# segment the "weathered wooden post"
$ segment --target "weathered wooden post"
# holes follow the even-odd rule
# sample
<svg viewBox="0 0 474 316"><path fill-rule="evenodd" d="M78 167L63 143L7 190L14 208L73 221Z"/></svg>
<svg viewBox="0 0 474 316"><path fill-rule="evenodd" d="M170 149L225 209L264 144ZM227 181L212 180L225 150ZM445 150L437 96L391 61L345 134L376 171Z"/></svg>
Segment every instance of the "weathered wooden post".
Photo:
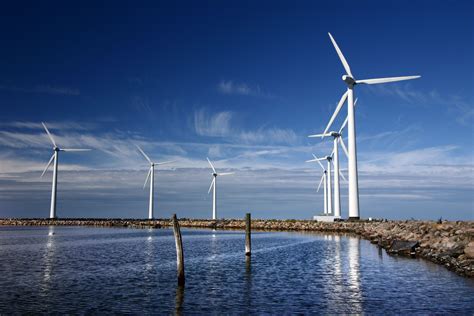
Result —
<svg viewBox="0 0 474 316"><path fill-rule="evenodd" d="M176 249L177 259L177 269L178 285L183 286L185 283L184 261L184 255L182 243L182 239L178 220L176 214L173 214L173 219L172 217Z"/></svg>
<svg viewBox="0 0 474 316"><path fill-rule="evenodd" d="M250 256L251 254L251 215L252 214L248 213L246 215L246 233L245 242L246 240L245 249L245 254L246 256Z"/></svg>

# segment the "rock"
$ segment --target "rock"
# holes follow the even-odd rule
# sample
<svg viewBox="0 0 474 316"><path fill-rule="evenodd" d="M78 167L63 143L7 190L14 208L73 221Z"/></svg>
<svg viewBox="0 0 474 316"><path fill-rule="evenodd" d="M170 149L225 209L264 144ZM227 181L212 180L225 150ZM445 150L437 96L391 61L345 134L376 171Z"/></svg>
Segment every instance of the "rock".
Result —
<svg viewBox="0 0 474 316"><path fill-rule="evenodd" d="M415 253L415 249L419 247L419 242L417 241L409 241L397 240L393 240L388 250L387 250L389 254L405 255L409 256L410 255L414 255Z"/></svg>
<svg viewBox="0 0 474 316"><path fill-rule="evenodd" d="M464 252L467 258L474 259L474 241L472 241L464 248Z"/></svg>
<svg viewBox="0 0 474 316"><path fill-rule="evenodd" d="M445 251L440 255L444 256L448 256L451 257L456 258L464 254L464 246L462 245L457 245L453 247L452 247Z"/></svg>

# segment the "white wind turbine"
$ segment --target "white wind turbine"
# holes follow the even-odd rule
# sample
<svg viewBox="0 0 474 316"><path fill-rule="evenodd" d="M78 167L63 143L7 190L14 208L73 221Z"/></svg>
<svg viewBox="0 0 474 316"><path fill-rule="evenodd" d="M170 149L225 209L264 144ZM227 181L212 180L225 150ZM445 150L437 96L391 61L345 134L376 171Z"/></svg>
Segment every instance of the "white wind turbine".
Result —
<svg viewBox="0 0 474 316"><path fill-rule="evenodd" d="M332 206L332 194L331 173L331 164L332 158L331 156L327 156L320 158L319 158L314 155L313 154L314 159L306 161L307 162L318 162L322 169L323 169L325 177L325 181L324 181L326 189L325 190L325 195L327 195L327 213L328 215L332 215L333 211ZM328 161L327 162L327 170L320 162L324 160Z"/></svg>
<svg viewBox="0 0 474 316"><path fill-rule="evenodd" d="M159 163L155 163L151 161L151 160L145 153L137 144L136 146L137 148L140 152L150 164L150 167L144 184L143 188L145 188L149 178L150 178L150 189L149 202L149 206L148 219L150 220L154 218L154 213L153 215L154 207L154 167L158 165L161 165L171 163L175 161L168 161Z"/></svg>
<svg viewBox="0 0 474 316"><path fill-rule="evenodd" d="M421 76L413 76L395 77L370 79L356 80L352 74L350 67L334 39L330 33L328 33L331 40L347 74L342 76L342 80L347 84L347 90L343 95L323 134L327 133L331 125L341 108L347 97L348 101L348 146L349 156L348 160L349 178L349 219L359 219L360 217L359 207L358 184L357 159L355 122L354 99L354 95L353 88L358 84L377 84L400 81L419 78Z"/></svg>
<svg viewBox="0 0 474 316"><path fill-rule="evenodd" d="M217 212L216 197L216 180L217 176L222 176L234 174L234 172L226 173L217 173L216 170L208 157L207 159L213 171L212 175L213 177L208 191L208 195L213 187L213 212L212 219L215 220L217 219L217 215L216 210Z"/></svg>
<svg viewBox="0 0 474 316"><path fill-rule="evenodd" d="M49 131L45 123L41 122L47 134L53 145L53 154L50 159L41 176L42 178L54 160L53 170L52 189L51 198L50 215L50 219L56 219L56 200L57 188L58 166L59 151L68 152L73 152L88 151L91 149L71 149L59 148L56 143L52 135Z"/></svg>
<svg viewBox="0 0 474 316"><path fill-rule="evenodd" d="M333 156L335 153L334 150L331 156L327 156L320 158L317 157L313 154L314 159L308 160L305 162L317 162L323 170L323 174L320 181L317 191L318 193L322 183L324 183L324 213L327 215L333 215L336 217L340 216L340 203L338 204L336 200L339 198L339 175L345 180L347 181L343 174L341 173L341 169L339 169L339 165L335 166L334 170L331 170L331 163L335 164ZM334 174L335 186L335 197L334 202L335 206L334 213L333 212L332 195L331 172ZM328 163L326 168L322 165L321 161L324 161L325 159ZM339 208L339 216L336 212L336 204ZM337 191L336 188L336 183L337 185Z"/></svg>

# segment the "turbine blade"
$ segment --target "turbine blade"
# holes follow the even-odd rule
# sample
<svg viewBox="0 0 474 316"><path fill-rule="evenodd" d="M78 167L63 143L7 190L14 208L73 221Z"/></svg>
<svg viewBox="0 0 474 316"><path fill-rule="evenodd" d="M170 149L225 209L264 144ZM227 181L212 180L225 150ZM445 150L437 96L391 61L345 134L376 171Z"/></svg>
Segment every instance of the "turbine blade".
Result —
<svg viewBox="0 0 474 316"><path fill-rule="evenodd" d="M322 164L319 159L317 160L316 160L323 170L326 170Z"/></svg>
<svg viewBox="0 0 474 316"><path fill-rule="evenodd" d="M341 51L336 42L330 32L328 34L334 46L341 61L344 67L347 74L348 75L353 78L350 67L344 56Z"/></svg>
<svg viewBox="0 0 474 316"><path fill-rule="evenodd" d="M411 76L395 77L382 78L370 79L356 80L356 84L379 84L384 83L401 81L408 80L416 79L422 77L418 75L415 76Z"/></svg>
<svg viewBox="0 0 474 316"><path fill-rule="evenodd" d="M212 179L208 192L208 194L209 194L212 188L215 183L215 177L213 177L213 181Z"/></svg>
<svg viewBox="0 0 474 316"><path fill-rule="evenodd" d="M349 159L349 155L346 145L345 145L343 140L342 137L339 137L340 142L341 146L343 149L344 153L345 153L347 158Z"/></svg>
<svg viewBox="0 0 474 316"><path fill-rule="evenodd" d="M329 133L325 133L327 134L321 134L309 135L308 137L312 138L317 137L322 137L331 136L331 134Z"/></svg>
<svg viewBox="0 0 474 316"><path fill-rule="evenodd" d="M43 176L45 173L49 168L49 167L53 161L54 160L54 156L56 155L53 154L50 159L43 172L40 177L44 177Z"/></svg>
<svg viewBox="0 0 474 316"><path fill-rule="evenodd" d="M208 157L207 159L214 173L216 173L216 171L213 165L209 159Z"/></svg>
<svg viewBox="0 0 474 316"><path fill-rule="evenodd" d="M343 178L345 182L349 182L347 180L341 171L342 170L339 170L339 174L342 178L342 180Z"/></svg>
<svg viewBox="0 0 474 316"><path fill-rule="evenodd" d="M317 190L318 193L319 191L321 186L324 178L324 172L319 183Z"/></svg>
<svg viewBox="0 0 474 316"><path fill-rule="evenodd" d="M341 126L341 127L338 133L341 134L343 130L347 124L348 120L348 116L346 116L346 118ZM358 99L357 97L354 103L354 107L356 106Z"/></svg>
<svg viewBox="0 0 474 316"><path fill-rule="evenodd" d="M343 130L347 124L348 120L348 119L347 115L346 118L341 127L338 133L341 134Z"/></svg>
<svg viewBox="0 0 474 316"><path fill-rule="evenodd" d="M324 134L326 134L330 128L333 122L337 116L343 105L346 100L348 92L346 91L342 96L330 120L323 133ZM323 139L325 135L323 135L322 138Z"/></svg>
<svg viewBox="0 0 474 316"><path fill-rule="evenodd" d="M160 165L167 164L175 162L176 161L164 161L166 162L155 163L155 165Z"/></svg>
<svg viewBox="0 0 474 316"><path fill-rule="evenodd" d="M42 124L46 132L52 143L56 148L57 146L54 139L48 129L45 123L42 122Z"/></svg>
<svg viewBox="0 0 474 316"><path fill-rule="evenodd" d="M143 188L144 190L145 188L151 173L152 169L150 166L149 171L145 180L145 182Z"/></svg>
<svg viewBox="0 0 474 316"><path fill-rule="evenodd" d="M146 159L151 165L152 163L152 161L151 160L137 144L136 146L137 148L140 152Z"/></svg>
<svg viewBox="0 0 474 316"><path fill-rule="evenodd" d="M235 172L229 172L227 173L220 173L217 175L222 176L235 174Z"/></svg>
<svg viewBox="0 0 474 316"><path fill-rule="evenodd" d="M69 152L78 152L91 151L91 149L60 149L60 151Z"/></svg>

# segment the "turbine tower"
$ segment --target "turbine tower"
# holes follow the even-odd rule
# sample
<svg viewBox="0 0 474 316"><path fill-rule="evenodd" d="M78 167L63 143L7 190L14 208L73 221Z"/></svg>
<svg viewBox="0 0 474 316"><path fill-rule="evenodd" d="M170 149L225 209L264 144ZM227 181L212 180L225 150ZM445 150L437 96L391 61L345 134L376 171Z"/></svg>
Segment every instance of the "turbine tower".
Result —
<svg viewBox="0 0 474 316"><path fill-rule="evenodd" d="M217 176L221 176L230 175L234 174L234 172L226 173L217 173L216 170L208 157L207 160L209 163L213 171L212 173L212 177L213 177L208 191L208 195L210 192L212 188L213 190L213 208L212 219L215 220L217 219L217 215L216 194L216 180Z"/></svg>
<svg viewBox="0 0 474 316"><path fill-rule="evenodd" d="M155 166L166 164L174 162L175 161L168 161L159 163L155 163L151 161L151 160L145 153L137 144L136 146L137 148L140 152L150 164L150 167L144 184L143 188L145 188L149 178L150 178L150 187L149 202L149 206L148 219L151 220L154 218L154 170Z"/></svg>
<svg viewBox="0 0 474 316"><path fill-rule="evenodd" d="M54 219L57 218L56 209L57 182L58 172L58 160L60 151L67 152L73 152L88 151L91 149L71 149L59 148L56 143L52 135L49 131L45 123L41 122L47 134L53 145L53 153L50 159L41 176L42 177L46 172L49 168L53 162L53 168L52 191L51 196L50 215L50 219Z"/></svg>
<svg viewBox="0 0 474 316"><path fill-rule="evenodd" d="M415 79L419 78L421 76L410 76L370 79L356 80L351 71L350 67L334 39L330 33L328 33L331 41L341 61L347 74L342 76L342 80L347 84L347 90L343 95L330 121L323 134L326 134L331 126L332 122L336 116L347 98L348 102L348 145L349 157L348 162L349 168L349 219L360 219L359 205L358 182L357 160L356 139L355 114L354 107L354 94L353 89L358 84L378 84L392 82Z"/></svg>

